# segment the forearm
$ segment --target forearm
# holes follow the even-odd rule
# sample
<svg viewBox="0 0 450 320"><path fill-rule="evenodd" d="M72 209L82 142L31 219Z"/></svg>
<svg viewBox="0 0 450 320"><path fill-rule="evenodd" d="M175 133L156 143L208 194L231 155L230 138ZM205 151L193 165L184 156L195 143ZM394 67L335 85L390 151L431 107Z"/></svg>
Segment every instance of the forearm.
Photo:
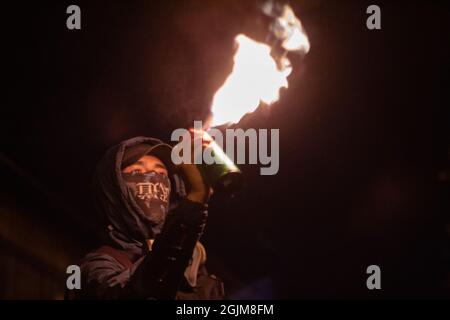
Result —
<svg viewBox="0 0 450 320"><path fill-rule="evenodd" d="M207 213L204 205L186 200L169 215L160 235L157 236L152 246L152 250L148 253L131 278L127 285L128 289L132 289L138 297L144 298L163 299L173 299L175 296L183 276L185 268L187 267L194 248L202 233L206 222Z"/></svg>

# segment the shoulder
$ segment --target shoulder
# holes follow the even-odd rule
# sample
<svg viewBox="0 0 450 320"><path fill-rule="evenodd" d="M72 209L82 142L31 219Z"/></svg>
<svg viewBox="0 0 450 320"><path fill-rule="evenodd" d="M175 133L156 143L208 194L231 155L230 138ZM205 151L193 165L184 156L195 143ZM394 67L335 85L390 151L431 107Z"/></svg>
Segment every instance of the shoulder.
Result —
<svg viewBox="0 0 450 320"><path fill-rule="evenodd" d="M97 249L84 256L82 260L80 265L83 278L89 282L95 280L101 282L104 280L108 279L112 276L120 274L126 272L128 268L125 267L117 258L113 257L113 255L98 249Z"/></svg>
<svg viewBox="0 0 450 320"><path fill-rule="evenodd" d="M125 268L119 261L112 256L106 253L95 250L84 256L80 263L82 288L78 294L80 299L93 299L104 298L108 299L116 297L119 295L118 290L126 285L130 278L130 269Z"/></svg>

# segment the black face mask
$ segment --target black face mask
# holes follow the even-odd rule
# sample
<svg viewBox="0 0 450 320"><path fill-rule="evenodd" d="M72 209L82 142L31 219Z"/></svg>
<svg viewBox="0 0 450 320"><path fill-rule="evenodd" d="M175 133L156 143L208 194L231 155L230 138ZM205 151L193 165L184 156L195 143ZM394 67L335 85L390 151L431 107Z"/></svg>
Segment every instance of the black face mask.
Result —
<svg viewBox="0 0 450 320"><path fill-rule="evenodd" d="M163 222L168 212L170 192L171 192L170 179L165 175L153 171L146 173L123 173L122 175L127 187L131 190L135 200L138 205L143 211L146 216L155 224L159 224Z"/></svg>

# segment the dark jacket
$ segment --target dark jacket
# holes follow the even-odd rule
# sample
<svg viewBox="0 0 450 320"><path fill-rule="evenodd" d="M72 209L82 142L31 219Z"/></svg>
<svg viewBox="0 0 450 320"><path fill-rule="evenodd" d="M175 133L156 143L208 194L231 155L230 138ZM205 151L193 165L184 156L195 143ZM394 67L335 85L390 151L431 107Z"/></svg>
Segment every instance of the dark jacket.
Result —
<svg viewBox="0 0 450 320"><path fill-rule="evenodd" d="M142 211L133 199L122 178L121 171L121 162L126 148L139 143L157 144L162 142L153 138L138 137L123 142L109 150L98 166L95 178L94 188L97 205L104 218L106 231L106 240L103 246L86 255L81 264L82 287L77 292L77 297L88 299L222 299L224 295L222 282L214 276L208 274L204 263L206 259L205 251L198 241L203 232L207 216L206 207L185 199L184 184L177 175L171 175L172 189L170 210L163 225L151 221ZM150 249L147 239L154 239Z"/></svg>

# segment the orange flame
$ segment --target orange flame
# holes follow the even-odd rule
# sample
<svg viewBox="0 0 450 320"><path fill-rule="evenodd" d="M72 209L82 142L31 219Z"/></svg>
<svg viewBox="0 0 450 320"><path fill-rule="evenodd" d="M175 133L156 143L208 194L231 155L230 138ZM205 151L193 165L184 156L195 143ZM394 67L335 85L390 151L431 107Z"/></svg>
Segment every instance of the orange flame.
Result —
<svg viewBox="0 0 450 320"><path fill-rule="evenodd" d="M237 51L234 57L234 65L231 73L226 80L224 84L216 93L213 100L212 110L213 116L212 126L228 123L236 123L245 113L252 112L258 107L260 101L270 104L278 100L279 96L279 89L283 87L288 87L287 77L292 70L288 68L283 71L278 70L277 65L275 61L270 54L271 48L267 45L255 41L241 34L234 38L238 45Z"/></svg>
<svg viewBox="0 0 450 320"><path fill-rule="evenodd" d="M235 39L238 47L234 57L234 65L232 71L222 86L214 95L211 111L212 113L211 127L229 123L237 123L246 113L253 112L259 105L261 101L269 105L279 100L279 89L288 87L287 78L292 70L290 62L284 55L279 61L280 69L271 54L271 46L255 41L240 33ZM282 16L277 18L274 28L276 35L282 42L282 46L285 51L292 51L306 53L309 49L309 42L301 24L288 5L285 5Z"/></svg>

